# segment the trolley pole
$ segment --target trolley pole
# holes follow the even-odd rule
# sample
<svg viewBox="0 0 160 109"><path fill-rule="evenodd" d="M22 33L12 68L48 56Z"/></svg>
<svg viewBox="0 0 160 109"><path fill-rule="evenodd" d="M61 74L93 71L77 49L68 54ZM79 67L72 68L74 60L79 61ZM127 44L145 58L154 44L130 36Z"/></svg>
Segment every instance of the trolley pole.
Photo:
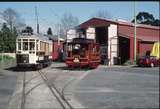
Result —
<svg viewBox="0 0 160 109"><path fill-rule="evenodd" d="M137 47L136 44L137 46L136 39L136 4L134 0L134 64L136 64L136 59Z"/></svg>

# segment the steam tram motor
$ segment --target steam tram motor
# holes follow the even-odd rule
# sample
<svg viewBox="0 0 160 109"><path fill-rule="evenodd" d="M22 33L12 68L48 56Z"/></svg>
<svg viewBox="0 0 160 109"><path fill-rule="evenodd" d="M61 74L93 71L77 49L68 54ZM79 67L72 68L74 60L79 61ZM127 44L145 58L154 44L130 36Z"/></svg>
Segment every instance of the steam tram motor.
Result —
<svg viewBox="0 0 160 109"><path fill-rule="evenodd" d="M69 67L85 67L94 68L98 67L98 66L100 63L100 49L99 44L95 43L93 39L79 38L74 38L73 41L68 43L66 63L68 66Z"/></svg>
<svg viewBox="0 0 160 109"><path fill-rule="evenodd" d="M52 41L48 39L48 38L38 34L33 35L29 34L25 34L18 36L16 40L16 56L17 66L20 67L29 67L33 66L37 68L43 68L41 67L46 66L50 64L52 59Z"/></svg>

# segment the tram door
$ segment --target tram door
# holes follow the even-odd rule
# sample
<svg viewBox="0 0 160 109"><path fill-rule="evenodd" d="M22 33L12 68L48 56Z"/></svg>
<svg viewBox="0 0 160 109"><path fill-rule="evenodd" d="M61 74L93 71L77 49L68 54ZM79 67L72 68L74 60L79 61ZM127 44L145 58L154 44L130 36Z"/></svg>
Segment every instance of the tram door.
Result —
<svg viewBox="0 0 160 109"><path fill-rule="evenodd" d="M109 65L108 64L108 27L96 27L95 31L96 29L95 33L96 31L96 42L100 44L100 50L101 64Z"/></svg>

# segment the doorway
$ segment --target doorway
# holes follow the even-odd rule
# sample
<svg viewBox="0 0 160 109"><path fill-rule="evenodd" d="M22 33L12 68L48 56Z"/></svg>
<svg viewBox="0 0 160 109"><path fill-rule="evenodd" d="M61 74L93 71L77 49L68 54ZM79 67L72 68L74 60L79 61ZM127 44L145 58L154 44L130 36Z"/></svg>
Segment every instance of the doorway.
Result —
<svg viewBox="0 0 160 109"><path fill-rule="evenodd" d="M108 65L108 27L104 26L106 27L97 27L95 28L96 38L96 42L100 44L100 49L101 63L102 64Z"/></svg>
<svg viewBox="0 0 160 109"><path fill-rule="evenodd" d="M119 48L118 46L119 50L119 64L123 64L128 60L130 59L130 42L129 38L127 38L119 36L118 38L119 44Z"/></svg>

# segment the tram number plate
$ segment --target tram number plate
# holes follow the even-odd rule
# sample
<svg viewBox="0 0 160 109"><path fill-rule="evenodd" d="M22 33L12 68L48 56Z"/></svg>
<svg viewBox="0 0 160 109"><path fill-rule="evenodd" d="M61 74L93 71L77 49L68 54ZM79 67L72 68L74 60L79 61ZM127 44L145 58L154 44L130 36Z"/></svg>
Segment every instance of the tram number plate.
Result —
<svg viewBox="0 0 160 109"><path fill-rule="evenodd" d="M76 62L76 63L80 61L78 60L80 59L76 58L72 61L75 62Z"/></svg>

